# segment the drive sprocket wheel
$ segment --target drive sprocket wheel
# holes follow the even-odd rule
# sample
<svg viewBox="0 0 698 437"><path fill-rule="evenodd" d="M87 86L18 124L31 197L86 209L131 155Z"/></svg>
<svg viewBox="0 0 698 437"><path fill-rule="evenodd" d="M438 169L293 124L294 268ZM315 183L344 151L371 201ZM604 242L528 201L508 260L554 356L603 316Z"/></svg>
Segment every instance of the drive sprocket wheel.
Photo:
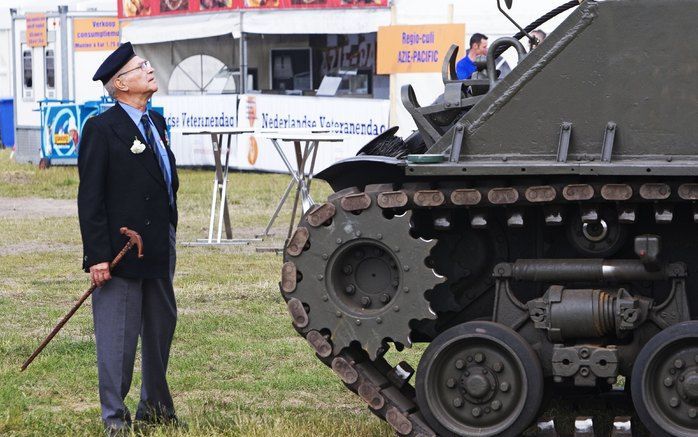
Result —
<svg viewBox="0 0 698 437"><path fill-rule="evenodd" d="M299 227L307 230L307 239L302 250L294 257L287 251L285 257L286 265L293 263L298 281L293 291L286 294L287 298L298 299L308 315L302 326L295 325L304 336L312 330L329 334L335 355L354 342L359 342L371 359L376 359L386 340L410 347L410 321L437 318L423 294L444 280L424 263L436 242L409 236L411 211L388 219L374 201L364 210L347 211L341 207L340 199L336 199L322 207L335 210L333 216L320 225L312 219L312 210L303 219Z"/></svg>

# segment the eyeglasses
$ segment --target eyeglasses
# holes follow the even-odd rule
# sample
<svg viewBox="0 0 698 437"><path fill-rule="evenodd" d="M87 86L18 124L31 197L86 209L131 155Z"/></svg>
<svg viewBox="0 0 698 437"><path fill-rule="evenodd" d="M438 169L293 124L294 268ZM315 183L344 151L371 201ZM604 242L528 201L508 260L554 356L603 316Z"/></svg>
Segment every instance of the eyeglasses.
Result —
<svg viewBox="0 0 698 437"><path fill-rule="evenodd" d="M145 72L149 69L151 65L149 61L146 60L141 63L140 63L138 67L129 70L121 73L116 76L117 78L122 76L133 71L135 71L139 69Z"/></svg>

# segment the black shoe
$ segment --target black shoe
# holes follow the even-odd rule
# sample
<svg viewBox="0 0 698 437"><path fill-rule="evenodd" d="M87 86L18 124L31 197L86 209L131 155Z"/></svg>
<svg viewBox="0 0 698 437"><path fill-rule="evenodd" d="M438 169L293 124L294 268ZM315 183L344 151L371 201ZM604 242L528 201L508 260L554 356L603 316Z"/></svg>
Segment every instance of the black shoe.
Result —
<svg viewBox="0 0 698 437"><path fill-rule="evenodd" d="M175 415L171 416L168 420L164 421L164 425L179 429L183 431L187 431L188 429L188 425L185 421L180 419Z"/></svg>
<svg viewBox="0 0 698 437"><path fill-rule="evenodd" d="M156 428L155 427L158 425L152 422L144 420L137 419L134 421L133 428L135 435L146 435Z"/></svg>
<svg viewBox="0 0 698 437"><path fill-rule="evenodd" d="M131 435L131 429L130 425L126 424L116 425L118 424L111 424L109 425L105 425L104 429L106 437L127 437Z"/></svg>
<svg viewBox="0 0 698 437"><path fill-rule="evenodd" d="M185 421L181 420L175 415L172 415L167 417L157 416L148 416L141 418L137 418L134 423L134 430L138 432L142 432L154 427L161 426L167 426L184 430L188 430L188 426Z"/></svg>

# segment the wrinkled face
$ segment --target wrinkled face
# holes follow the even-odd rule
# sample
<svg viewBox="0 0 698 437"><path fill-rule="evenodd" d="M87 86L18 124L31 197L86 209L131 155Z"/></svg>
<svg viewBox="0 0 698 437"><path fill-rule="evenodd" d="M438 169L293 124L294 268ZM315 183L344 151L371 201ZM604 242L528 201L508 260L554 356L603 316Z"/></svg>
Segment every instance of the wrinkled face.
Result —
<svg viewBox="0 0 698 437"><path fill-rule="evenodd" d="M473 48L470 50L474 50L476 56L486 56L488 51L488 41L487 39L483 39L478 43L474 44Z"/></svg>
<svg viewBox="0 0 698 437"><path fill-rule="evenodd" d="M115 85L125 93L136 95L153 94L158 90L158 85L154 75L154 70L146 60L138 56L133 56L120 70L116 75L115 80Z"/></svg>

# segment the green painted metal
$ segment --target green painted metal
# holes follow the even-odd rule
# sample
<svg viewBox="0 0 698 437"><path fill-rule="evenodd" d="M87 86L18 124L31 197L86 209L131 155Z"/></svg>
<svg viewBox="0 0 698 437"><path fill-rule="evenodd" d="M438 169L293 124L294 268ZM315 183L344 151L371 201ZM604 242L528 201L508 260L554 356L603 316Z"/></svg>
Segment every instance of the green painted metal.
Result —
<svg viewBox="0 0 698 437"><path fill-rule="evenodd" d="M412 154L407 156L407 161L411 163L418 164L431 164L440 163L445 161L445 156L440 154Z"/></svg>

